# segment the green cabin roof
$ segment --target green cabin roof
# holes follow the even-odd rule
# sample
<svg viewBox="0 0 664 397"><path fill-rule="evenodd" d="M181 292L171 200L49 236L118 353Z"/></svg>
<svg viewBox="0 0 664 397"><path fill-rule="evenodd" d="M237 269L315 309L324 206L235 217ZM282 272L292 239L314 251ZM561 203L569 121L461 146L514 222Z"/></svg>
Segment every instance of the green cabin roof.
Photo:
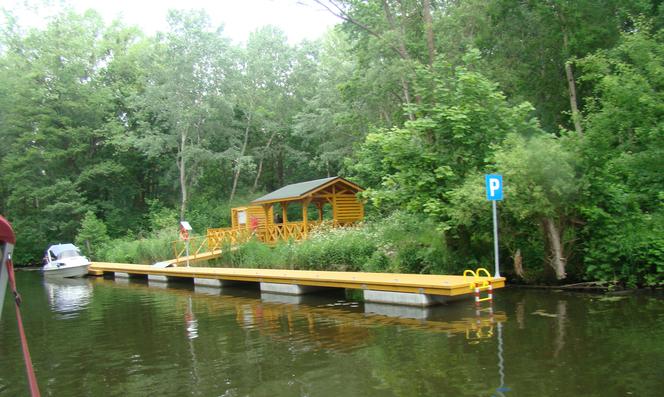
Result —
<svg viewBox="0 0 664 397"><path fill-rule="evenodd" d="M259 204L264 202L287 201L298 200L321 187L328 185L331 182L337 179L344 182L348 186L359 190L363 190L360 187L340 177L336 176L292 184L285 186L252 201L252 204Z"/></svg>

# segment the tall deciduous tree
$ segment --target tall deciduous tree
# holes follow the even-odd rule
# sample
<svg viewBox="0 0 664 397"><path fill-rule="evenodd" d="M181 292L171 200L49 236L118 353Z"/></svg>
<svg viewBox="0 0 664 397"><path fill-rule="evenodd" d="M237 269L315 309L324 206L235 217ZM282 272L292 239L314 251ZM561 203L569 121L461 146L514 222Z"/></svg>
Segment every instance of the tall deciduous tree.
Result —
<svg viewBox="0 0 664 397"><path fill-rule="evenodd" d="M567 261L573 250L573 244L576 237L576 204L583 191L579 171L579 163L575 153L567 148L554 136L540 135L530 139L512 135L496 154L496 168L509 182L506 186L505 194L508 198L505 202L504 208L512 213L516 222L525 222L532 221L539 226L547 246L549 254L547 261L555 273L555 277L559 280L567 278Z"/></svg>
<svg viewBox="0 0 664 397"><path fill-rule="evenodd" d="M224 112L225 101L217 101L218 97L228 93L228 80L231 73L230 48L228 41L220 35L220 31L210 30L208 18L204 13L195 11L185 12L170 11L168 18L170 31L157 39L153 53L149 55L150 69L147 79L145 95L137 98L146 113L142 117L142 124L136 144L148 154L155 155L171 151L177 168L180 196L180 218L184 219L189 196L188 190L196 179L197 165L201 160L212 157L208 145L211 121L217 112Z"/></svg>
<svg viewBox="0 0 664 397"><path fill-rule="evenodd" d="M287 124L283 119L288 117L290 109L284 103L292 92L291 85L294 52L287 42L287 37L281 30L268 26L252 33L243 52L240 73L241 88L237 95L238 109L242 114L243 139L236 151L237 155L234 161L234 173L230 199L232 201L236 191L241 172L255 166L254 158L248 155L250 135L253 131L256 136L254 152L258 162L258 166L253 185L255 190L261 177L266 156L275 143L275 139L281 132L282 138Z"/></svg>
<svg viewBox="0 0 664 397"><path fill-rule="evenodd" d="M578 82L574 70L575 60L602 48L609 48L615 44L621 30L630 28L630 15L653 13L653 7L649 1L595 0L529 0L525 1L503 0L469 0L463 2L449 3L445 14L436 24L449 40L443 43L442 53L449 54L449 59L462 56L458 49L469 46L479 48L486 63L483 69L491 78L499 82L509 96L527 100L534 105L544 128L553 133L557 133L561 126L582 133L581 110L585 93L577 87Z"/></svg>
<svg viewBox="0 0 664 397"><path fill-rule="evenodd" d="M17 25L7 27L1 38L3 51L0 61L0 90L4 94L0 109L0 140L2 144L0 163L0 177L5 196L3 207L10 219L15 220L21 244L25 244L18 259L23 260L40 257L37 253L48 243L71 240L82 217L88 207L83 176L100 167L106 154L111 151L110 142L114 131L108 126L112 115L112 93L100 78L118 53L113 54L104 40L108 37L100 16L93 12L83 14L65 13L52 19L44 31L32 30L24 34ZM109 166L113 168L119 166L110 159Z"/></svg>
<svg viewBox="0 0 664 397"><path fill-rule="evenodd" d="M623 280L632 285L660 285L664 280L664 180L662 173L664 166L664 45L664 30L654 28L651 21L639 20L634 31L624 34L615 48L594 53L580 60L583 83L593 87L593 99L588 107L585 121L586 133L581 144L583 162L586 168L586 179L590 193L582 205L583 215L587 221L583 236L585 251L584 260L587 276L607 280Z"/></svg>
<svg viewBox="0 0 664 397"><path fill-rule="evenodd" d="M447 192L462 183L466 176L488 165L492 145L500 144L510 131L526 135L540 131L536 121L530 118L532 107L526 103L511 107L495 84L481 74L462 67L454 68L443 62L434 64L434 68L422 68L418 82L422 92L434 92L422 104L412 107L419 119L406 123L405 127L371 132L355 157L356 164L349 166L363 184L370 187L365 194L378 206L402 207L414 212L423 212L440 220L445 220L445 208L448 201ZM469 63L473 63L474 54L469 54Z"/></svg>

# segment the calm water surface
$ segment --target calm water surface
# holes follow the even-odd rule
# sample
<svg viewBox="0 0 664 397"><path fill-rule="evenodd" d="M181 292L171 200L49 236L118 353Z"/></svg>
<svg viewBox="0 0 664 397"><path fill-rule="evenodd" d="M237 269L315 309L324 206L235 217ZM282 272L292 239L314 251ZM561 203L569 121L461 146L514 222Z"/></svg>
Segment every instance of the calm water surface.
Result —
<svg viewBox="0 0 664 397"><path fill-rule="evenodd" d="M608 296L520 289L499 290L491 312L487 309L477 312L469 301L429 310L407 309L354 302L343 295L309 296L299 302L249 289L201 290L188 286L162 288L144 283L96 279L45 281L38 272L19 272L17 276L23 299L24 321L42 395L69 396L529 396L664 396L664 299L659 295ZM0 396L28 395L13 307L8 295L0 322Z"/></svg>

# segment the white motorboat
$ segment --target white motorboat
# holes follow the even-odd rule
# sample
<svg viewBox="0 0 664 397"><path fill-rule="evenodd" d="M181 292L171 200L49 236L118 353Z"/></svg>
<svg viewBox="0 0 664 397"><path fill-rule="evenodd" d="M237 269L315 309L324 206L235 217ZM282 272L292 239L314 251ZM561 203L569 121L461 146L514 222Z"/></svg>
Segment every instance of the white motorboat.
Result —
<svg viewBox="0 0 664 397"><path fill-rule="evenodd" d="M89 259L82 255L79 249L74 244L60 244L49 247L44 258L45 264L42 269L45 277L80 277L88 274L88 268L90 263Z"/></svg>

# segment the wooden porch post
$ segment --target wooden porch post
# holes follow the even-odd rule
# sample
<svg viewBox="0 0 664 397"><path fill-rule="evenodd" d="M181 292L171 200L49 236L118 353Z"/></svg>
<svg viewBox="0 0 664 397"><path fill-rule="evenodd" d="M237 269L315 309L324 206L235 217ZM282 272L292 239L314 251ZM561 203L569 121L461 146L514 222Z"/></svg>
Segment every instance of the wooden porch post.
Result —
<svg viewBox="0 0 664 397"><path fill-rule="evenodd" d="M285 225L287 222L287 209L288 203L286 202L281 202L282 212L282 223Z"/></svg>
<svg viewBox="0 0 664 397"><path fill-rule="evenodd" d="M336 186L333 185L332 188L333 195L332 200L333 220L333 227L337 227L338 226L337 217L337 202L336 197L337 199L336 190Z"/></svg>
<svg viewBox="0 0 664 397"><path fill-rule="evenodd" d="M316 204L318 211L318 221L322 223L323 219L323 207L324 203L319 201L320 202L316 202Z"/></svg>
<svg viewBox="0 0 664 397"><path fill-rule="evenodd" d="M304 238L308 238L308 206L311 201L311 198L307 198L302 201L302 211Z"/></svg>

